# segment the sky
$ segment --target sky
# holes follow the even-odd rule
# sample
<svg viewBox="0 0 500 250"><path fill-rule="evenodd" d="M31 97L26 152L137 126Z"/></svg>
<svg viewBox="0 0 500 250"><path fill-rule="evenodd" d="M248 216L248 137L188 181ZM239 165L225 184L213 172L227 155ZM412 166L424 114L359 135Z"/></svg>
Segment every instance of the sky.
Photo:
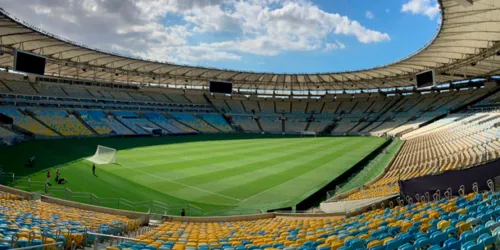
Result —
<svg viewBox="0 0 500 250"><path fill-rule="evenodd" d="M181 64L249 71L283 73L341 72L376 67L402 59L423 47L436 33L441 20L437 0L233 0L23 0L0 0L0 7L28 23L54 34L93 48L139 58Z"/></svg>

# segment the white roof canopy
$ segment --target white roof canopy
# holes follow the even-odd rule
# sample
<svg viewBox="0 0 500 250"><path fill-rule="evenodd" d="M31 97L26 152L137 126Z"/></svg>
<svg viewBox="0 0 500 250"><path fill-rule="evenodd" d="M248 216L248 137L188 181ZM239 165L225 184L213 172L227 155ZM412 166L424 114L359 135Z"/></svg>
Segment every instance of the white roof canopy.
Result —
<svg viewBox="0 0 500 250"><path fill-rule="evenodd" d="M209 80L232 81L235 88L251 89L304 91L329 90L366 89L409 86L415 84L414 77L416 73L435 68L438 82L446 82L478 77L484 77L500 73L500 58L497 54L500 48L500 0L474 0L472 6L464 7L453 0L439 0L442 14L441 26L435 37L421 50L397 62L379 67L360 71L307 74L285 74L250 72L190 66L144 60L99 51L64 39L48 33L21 21L0 9L0 47L3 51L0 56L0 67L13 67L13 49L20 49L42 55L48 58L46 68L46 75L66 77L86 80L122 83L146 83L173 84L179 86L207 86Z"/></svg>

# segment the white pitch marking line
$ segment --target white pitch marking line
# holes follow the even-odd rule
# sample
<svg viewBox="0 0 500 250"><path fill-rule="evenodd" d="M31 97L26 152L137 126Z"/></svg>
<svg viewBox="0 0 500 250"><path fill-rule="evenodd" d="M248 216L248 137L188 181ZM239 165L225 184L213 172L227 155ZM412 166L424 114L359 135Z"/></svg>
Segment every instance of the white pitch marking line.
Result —
<svg viewBox="0 0 500 250"><path fill-rule="evenodd" d="M140 172L147 175L163 180L180 185L185 187L190 188L203 192L222 197L234 200L241 202L241 200L228 196L216 193L206 190L195 187L188 185L175 181L171 180L155 175L133 168L125 166L124 167L132 170L138 172Z"/></svg>

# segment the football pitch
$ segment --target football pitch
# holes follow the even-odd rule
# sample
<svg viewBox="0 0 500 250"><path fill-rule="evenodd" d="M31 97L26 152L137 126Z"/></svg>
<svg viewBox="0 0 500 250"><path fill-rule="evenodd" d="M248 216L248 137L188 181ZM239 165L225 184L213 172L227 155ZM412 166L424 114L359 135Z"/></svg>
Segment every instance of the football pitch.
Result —
<svg viewBox="0 0 500 250"><path fill-rule="evenodd" d="M144 202L152 200L171 205L172 209L179 210L189 204L202 210L205 215L227 214L222 211L255 211L259 209L268 210L295 205L323 187L350 168L386 141L382 138L372 137L293 137L232 134L234 135L205 135L149 138L106 138L47 140L36 140L0 149L0 164L5 172L15 172L16 180L10 184L22 189L28 189L27 178L32 182L29 186L30 191L44 191L43 186L33 184L45 182L47 170L51 171L52 185L49 189L49 195L61 198L68 198L67 188L74 192L88 192L103 200L98 205L117 207L111 200L121 198L131 202ZM92 164L84 159L94 154L98 144L117 149L117 164L97 165L96 176L92 176ZM56 167L60 169L62 176L69 181L63 185L56 184L54 180ZM23 165L32 155L36 156L35 168L28 168ZM73 200L94 204L91 198L83 194ZM4 176L3 180L8 182L9 178ZM103 198L110 198L106 204ZM126 209L123 205L119 208Z"/></svg>

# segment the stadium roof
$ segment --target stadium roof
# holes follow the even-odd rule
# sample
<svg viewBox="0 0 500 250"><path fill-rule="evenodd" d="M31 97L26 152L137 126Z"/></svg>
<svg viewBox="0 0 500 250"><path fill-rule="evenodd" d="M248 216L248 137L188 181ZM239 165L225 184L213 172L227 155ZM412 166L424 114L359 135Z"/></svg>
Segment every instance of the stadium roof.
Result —
<svg viewBox="0 0 500 250"><path fill-rule="evenodd" d="M234 88L297 91L366 89L410 86L415 83L414 74L429 69L436 69L438 82L446 82L493 75L500 72L500 0L473 0L472 6L464 6L458 3L471 0L439 0L441 11L441 25L434 38L420 50L413 54L396 62L371 69L343 72L304 74L287 74L241 71L191 66L144 60L101 51L84 46L41 30L14 17L0 8L0 67L13 67L13 49L20 49L47 56L46 75L101 81L124 83L150 83L167 84L171 86L207 86L209 80L232 81Z"/></svg>

